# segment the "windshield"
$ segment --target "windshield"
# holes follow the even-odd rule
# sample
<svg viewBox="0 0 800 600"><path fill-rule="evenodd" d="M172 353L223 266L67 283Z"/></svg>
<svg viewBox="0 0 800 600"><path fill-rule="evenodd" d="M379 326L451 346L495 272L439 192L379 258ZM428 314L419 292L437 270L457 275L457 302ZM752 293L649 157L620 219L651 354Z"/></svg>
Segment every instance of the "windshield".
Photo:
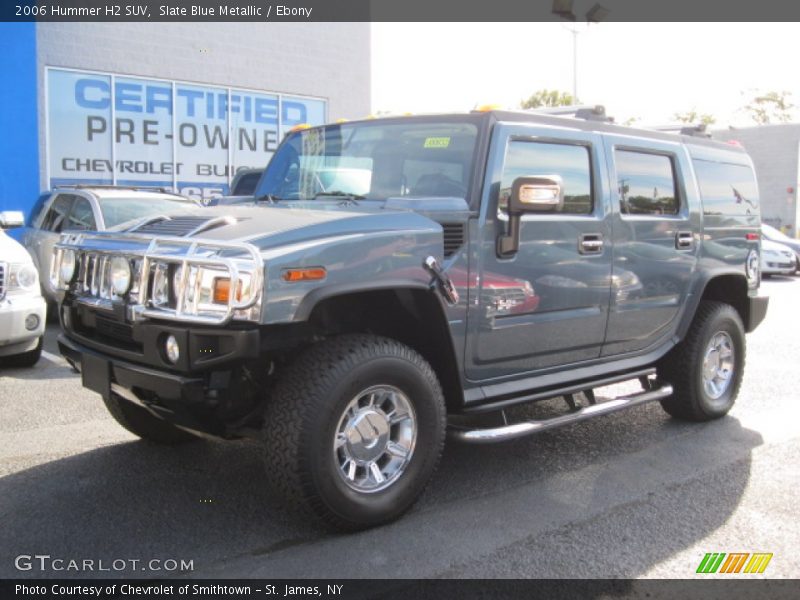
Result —
<svg viewBox="0 0 800 600"><path fill-rule="evenodd" d="M769 239L773 240L788 241L793 241L791 238L772 226L766 224L762 224L762 231L765 236Z"/></svg>
<svg viewBox="0 0 800 600"><path fill-rule="evenodd" d="M299 132L286 140L271 160L256 192L257 197L269 196L283 200L310 200L321 197L346 195L373 200L384 200L391 197L453 197L466 198L478 131L474 124L466 122L387 122L379 121L374 123L339 124Z"/></svg>
<svg viewBox="0 0 800 600"><path fill-rule="evenodd" d="M98 202L107 229L134 219L139 219L145 217L171 213L195 206L194 201L187 199L164 197L148 198L101 198Z"/></svg>

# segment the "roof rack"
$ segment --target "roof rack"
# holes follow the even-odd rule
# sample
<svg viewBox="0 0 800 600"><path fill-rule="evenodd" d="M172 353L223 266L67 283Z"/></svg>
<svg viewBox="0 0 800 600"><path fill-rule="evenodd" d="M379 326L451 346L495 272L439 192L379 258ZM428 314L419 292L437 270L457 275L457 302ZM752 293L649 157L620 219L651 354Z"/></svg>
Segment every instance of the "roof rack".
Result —
<svg viewBox="0 0 800 600"><path fill-rule="evenodd" d="M707 130L707 124L703 123L699 123L694 125L687 125L683 123L678 123L676 124L653 126L643 126L643 128L658 131L695 137L712 138L711 134Z"/></svg>
<svg viewBox="0 0 800 600"><path fill-rule="evenodd" d="M102 184L59 184L55 186L55 188L64 189L62 188L73 189L98 189L121 190L148 191L153 192L157 192L174 195L180 195L169 188L153 186L133 186Z"/></svg>
<svg viewBox="0 0 800 600"><path fill-rule="evenodd" d="M579 119L613 123L614 118L606 114L605 106L600 105L572 105L566 106L531 109L537 113L558 116L567 116Z"/></svg>

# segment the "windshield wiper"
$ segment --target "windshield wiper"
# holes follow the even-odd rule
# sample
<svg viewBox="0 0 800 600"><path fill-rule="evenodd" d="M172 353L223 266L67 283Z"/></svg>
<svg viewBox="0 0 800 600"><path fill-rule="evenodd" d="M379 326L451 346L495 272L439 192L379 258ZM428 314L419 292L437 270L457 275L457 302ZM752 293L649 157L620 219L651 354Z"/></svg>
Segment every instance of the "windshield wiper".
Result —
<svg viewBox="0 0 800 600"><path fill-rule="evenodd" d="M366 199L366 196L337 190L333 190L329 191L323 191L316 193L313 197L313 199L326 196L335 197L340 197L346 199L339 205L346 205L350 204L354 205L358 205L357 201Z"/></svg>
<svg viewBox="0 0 800 600"><path fill-rule="evenodd" d="M260 202L265 201L271 204L276 204L283 199L279 197L272 194L263 194L255 197L255 202Z"/></svg>

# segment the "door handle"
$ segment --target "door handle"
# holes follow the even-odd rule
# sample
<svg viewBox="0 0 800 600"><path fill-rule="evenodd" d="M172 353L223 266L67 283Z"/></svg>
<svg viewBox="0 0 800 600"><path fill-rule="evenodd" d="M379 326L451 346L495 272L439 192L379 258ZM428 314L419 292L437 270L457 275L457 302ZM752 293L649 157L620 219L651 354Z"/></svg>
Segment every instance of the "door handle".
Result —
<svg viewBox="0 0 800 600"><path fill-rule="evenodd" d="M597 254L602 253L604 244L602 234L596 233L581 234L579 241L579 252L582 254Z"/></svg>
<svg viewBox="0 0 800 600"><path fill-rule="evenodd" d="M693 243L693 233L690 231L680 231L676 234L675 243L675 247L678 249L688 249L692 247Z"/></svg>

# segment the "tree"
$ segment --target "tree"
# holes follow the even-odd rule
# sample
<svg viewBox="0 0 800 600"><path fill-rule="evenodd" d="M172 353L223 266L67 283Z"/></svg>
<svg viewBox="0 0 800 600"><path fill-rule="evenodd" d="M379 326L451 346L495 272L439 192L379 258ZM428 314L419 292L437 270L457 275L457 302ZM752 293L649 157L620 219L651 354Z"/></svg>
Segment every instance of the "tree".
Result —
<svg viewBox="0 0 800 600"><path fill-rule="evenodd" d="M777 92L773 91L762 94L757 91L751 92L752 97L743 109L758 124L768 124L772 122L786 123L792 120L792 111L795 107L790 101L791 93L786 91Z"/></svg>
<svg viewBox="0 0 800 600"><path fill-rule="evenodd" d="M520 106L524 109L530 109L546 107L568 106L576 103L572 95L566 92L555 90L541 89L536 92L527 99L521 101Z"/></svg>
<svg viewBox="0 0 800 600"><path fill-rule="evenodd" d="M676 121L689 124L698 124L711 125L716 122L716 118L712 115L698 113L696 109L694 108L686 111L674 113L673 117Z"/></svg>

